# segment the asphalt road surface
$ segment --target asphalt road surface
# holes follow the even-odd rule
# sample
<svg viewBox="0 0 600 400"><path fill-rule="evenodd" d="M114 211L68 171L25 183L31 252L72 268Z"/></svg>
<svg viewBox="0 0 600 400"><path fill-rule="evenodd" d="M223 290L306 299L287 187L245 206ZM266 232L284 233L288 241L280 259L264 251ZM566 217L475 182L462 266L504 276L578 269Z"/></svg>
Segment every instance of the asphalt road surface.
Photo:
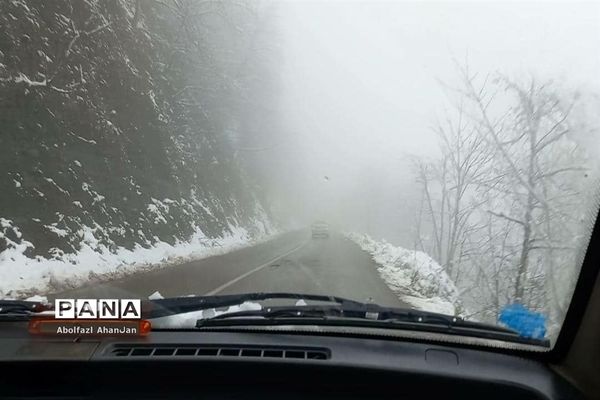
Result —
<svg viewBox="0 0 600 400"><path fill-rule="evenodd" d="M137 274L105 283L92 285L49 295L49 299L60 298L146 298L157 290L164 297L247 293L254 292L288 292L333 295L361 301L372 301L380 305L407 307L386 285L380 277L371 256L354 243L341 235L333 232L329 238L311 238L309 231L282 234L273 240L226 254Z"/></svg>

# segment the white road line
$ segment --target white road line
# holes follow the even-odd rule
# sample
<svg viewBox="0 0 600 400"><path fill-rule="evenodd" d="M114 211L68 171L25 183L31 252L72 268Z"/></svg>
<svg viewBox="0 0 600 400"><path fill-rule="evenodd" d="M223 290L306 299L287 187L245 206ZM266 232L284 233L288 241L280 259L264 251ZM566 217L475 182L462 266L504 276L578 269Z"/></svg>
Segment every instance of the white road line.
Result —
<svg viewBox="0 0 600 400"><path fill-rule="evenodd" d="M229 281L213 290L209 292L204 294L204 296L211 296L216 294L220 292L230 286L238 282L254 273L255 273L276 261L289 255L298 250L304 246L309 242L305 240L305 242L285 253L276 257L265 263Z"/></svg>

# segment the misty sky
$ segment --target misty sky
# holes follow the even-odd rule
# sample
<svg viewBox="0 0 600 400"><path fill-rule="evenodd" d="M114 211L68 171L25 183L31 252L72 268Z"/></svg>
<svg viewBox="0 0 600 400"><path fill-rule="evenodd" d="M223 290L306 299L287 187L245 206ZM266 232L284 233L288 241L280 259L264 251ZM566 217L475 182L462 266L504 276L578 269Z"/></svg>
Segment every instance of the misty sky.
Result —
<svg viewBox="0 0 600 400"><path fill-rule="evenodd" d="M463 63L467 58L471 70L485 73L498 71L513 77L525 74L554 79L569 87L600 88L600 9L597 3L448 2L298 1L280 3L280 27L284 38L282 74L283 78L283 106L286 129L282 134L291 146L277 150L286 161L278 175L286 182L296 182L284 189L292 202L311 218L319 215L335 220L350 220L349 215L369 213L368 219L377 225L383 218L390 227L405 223L412 212L406 204L414 194L414 179L406 158L411 154L435 155L437 142L431 126L449 104L439 80L452 84L456 76L453 58Z"/></svg>

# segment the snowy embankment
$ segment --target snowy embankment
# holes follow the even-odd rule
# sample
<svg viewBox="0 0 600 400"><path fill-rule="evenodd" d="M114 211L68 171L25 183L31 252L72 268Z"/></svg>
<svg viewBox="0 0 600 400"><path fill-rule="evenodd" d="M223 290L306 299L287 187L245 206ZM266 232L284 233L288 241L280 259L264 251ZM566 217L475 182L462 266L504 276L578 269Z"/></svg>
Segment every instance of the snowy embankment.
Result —
<svg viewBox="0 0 600 400"><path fill-rule="evenodd" d="M456 315L460 313L458 290L452 281L440 265L427 254L419 251L408 250L398 246L394 246L384 241L375 241L366 234L346 233L346 237L358 244L362 249L372 255L374 261L378 264L377 268L380 275L393 292L397 294L400 299L420 310Z"/></svg>
<svg viewBox="0 0 600 400"><path fill-rule="evenodd" d="M49 293L79 286L90 282L109 280L144 271L183 263L189 261L226 253L240 248L250 246L273 238L276 234L268 234L263 230L261 237L251 236L245 228L230 227L231 232L219 238L207 238L199 228L189 241L181 241L172 245L159 240L150 247L137 246L131 250L121 247L112 250L100 243L97 237L102 228L98 226L94 229L85 227L78 232L81 238L81 249L75 253L62 254L54 258L46 258L39 256L33 258L27 257L24 253L32 244L24 239L17 243L2 235L9 243L9 248L0 253L0 298L24 298L32 295ZM22 238L19 229L9 220L0 218L0 235L10 229L15 237Z"/></svg>

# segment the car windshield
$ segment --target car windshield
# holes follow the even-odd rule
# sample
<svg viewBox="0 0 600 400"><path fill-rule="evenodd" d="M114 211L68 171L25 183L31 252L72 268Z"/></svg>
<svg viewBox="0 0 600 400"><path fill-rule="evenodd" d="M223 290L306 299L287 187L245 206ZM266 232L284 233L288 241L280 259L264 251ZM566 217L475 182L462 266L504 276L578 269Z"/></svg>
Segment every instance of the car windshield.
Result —
<svg viewBox="0 0 600 400"><path fill-rule="evenodd" d="M152 0L62 1L9 0L0 2L0 299L53 302L55 299L170 299L261 293L333 296L388 308L378 310L397 322L408 316L390 308L447 314L457 320L504 328L523 338L555 341L569 306L599 206L600 117L600 6L595 2L443 1L235 1ZM218 304L234 307L231 311L256 312L248 298L216 303L211 316L220 315ZM286 304L293 308L315 303L294 297ZM332 310L312 309L311 318Z"/></svg>

